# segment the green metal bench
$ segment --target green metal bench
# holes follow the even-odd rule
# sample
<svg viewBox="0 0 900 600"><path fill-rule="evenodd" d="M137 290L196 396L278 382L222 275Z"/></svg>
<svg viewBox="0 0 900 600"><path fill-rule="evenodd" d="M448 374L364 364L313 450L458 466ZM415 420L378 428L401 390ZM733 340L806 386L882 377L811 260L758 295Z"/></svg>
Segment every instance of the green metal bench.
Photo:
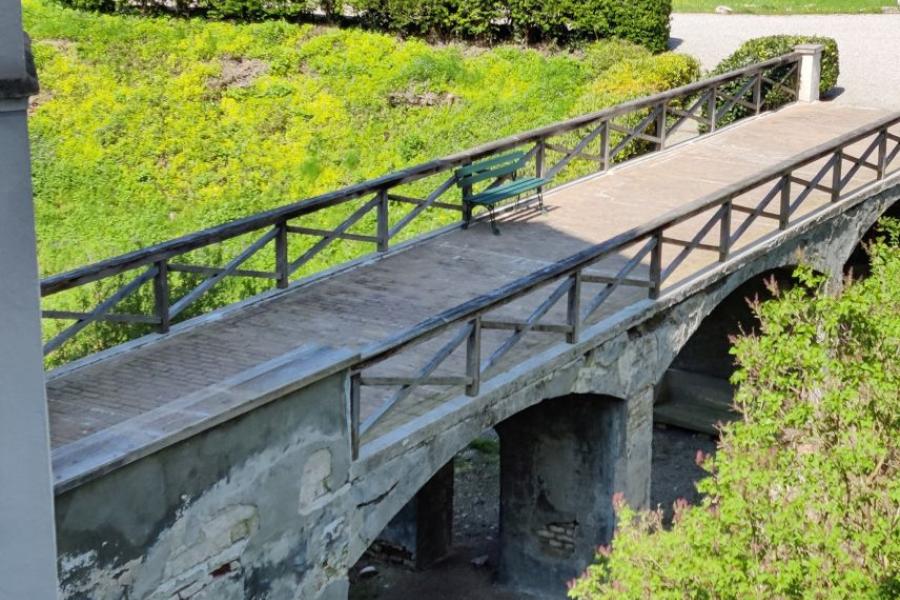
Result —
<svg viewBox="0 0 900 600"><path fill-rule="evenodd" d="M463 228L467 228L471 220L473 207L479 205L484 206L489 210L491 227L494 234L499 235L495 217L495 206L498 202L513 197L517 197L526 192L538 189L539 206L543 209L543 201L542 186L547 183L548 179L540 177L517 178L518 172L526 163L526 153L517 151L488 159L462 167L456 171L457 185L463 190L464 222ZM474 184L492 179L495 181L485 189L477 193L472 193Z"/></svg>

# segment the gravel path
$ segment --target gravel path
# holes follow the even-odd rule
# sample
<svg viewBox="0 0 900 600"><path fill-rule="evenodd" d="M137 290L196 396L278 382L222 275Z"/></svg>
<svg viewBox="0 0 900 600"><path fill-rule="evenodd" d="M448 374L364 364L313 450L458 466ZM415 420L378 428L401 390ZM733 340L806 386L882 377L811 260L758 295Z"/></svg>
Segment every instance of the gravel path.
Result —
<svg viewBox="0 0 900 600"><path fill-rule="evenodd" d="M784 34L824 35L837 39L841 56L841 74L838 86L844 89L835 100L847 104L900 110L900 15L829 15L773 16L692 14L674 14L672 25L672 46L679 51L696 56L705 69L711 69L745 40L765 35Z"/></svg>

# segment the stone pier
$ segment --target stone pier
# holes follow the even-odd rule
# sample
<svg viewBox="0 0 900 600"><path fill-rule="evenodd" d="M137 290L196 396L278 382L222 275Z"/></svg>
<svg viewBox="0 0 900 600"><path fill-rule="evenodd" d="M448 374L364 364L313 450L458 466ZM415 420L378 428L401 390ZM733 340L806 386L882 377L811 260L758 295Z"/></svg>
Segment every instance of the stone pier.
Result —
<svg viewBox="0 0 900 600"><path fill-rule="evenodd" d="M501 439L500 581L507 586L553 598L564 597L565 582L577 576L592 560L597 546L611 541L615 523L613 494L620 492L625 496L646 495L626 487L625 482L649 481L650 455L628 457L629 437L641 434L650 427L650 402L645 403L643 414L628 410L627 402L607 396L583 394L547 400L508 419L496 427ZM643 506L646 498L627 498L633 505Z"/></svg>

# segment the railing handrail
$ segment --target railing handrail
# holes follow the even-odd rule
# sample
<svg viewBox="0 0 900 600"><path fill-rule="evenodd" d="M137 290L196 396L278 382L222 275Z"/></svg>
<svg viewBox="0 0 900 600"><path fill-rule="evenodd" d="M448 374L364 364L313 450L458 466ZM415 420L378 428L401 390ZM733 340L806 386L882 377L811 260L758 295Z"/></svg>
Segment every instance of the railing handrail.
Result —
<svg viewBox="0 0 900 600"><path fill-rule="evenodd" d="M833 140L826 142L715 192L706 195L681 208L673 209L656 218L502 286L424 320L396 336L372 344L363 350L356 370L377 362L412 344L432 336L447 327L467 321L514 300L546 283L572 273L595 262L604 256L628 247L660 230L676 225L718 205L723 204L765 183L783 177L801 167L820 159L881 130L900 123L900 110L866 125L861 126Z"/></svg>
<svg viewBox="0 0 900 600"><path fill-rule="evenodd" d="M48 277L41 280L41 296L46 296L128 270L153 264L184 253L332 206L457 167L491 154L533 142L552 135L578 129L589 123L611 119L636 110L654 106L672 99L708 89L740 77L798 61L801 55L796 51L782 56L649 96L500 139L476 147L293 203L199 231Z"/></svg>

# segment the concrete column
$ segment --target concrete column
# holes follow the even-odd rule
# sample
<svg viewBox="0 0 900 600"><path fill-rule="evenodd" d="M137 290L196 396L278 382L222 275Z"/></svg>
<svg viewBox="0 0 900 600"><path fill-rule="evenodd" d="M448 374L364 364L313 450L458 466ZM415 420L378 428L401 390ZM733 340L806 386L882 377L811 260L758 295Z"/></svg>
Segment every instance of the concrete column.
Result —
<svg viewBox="0 0 900 600"><path fill-rule="evenodd" d="M439 470L405 507L390 522L373 545L373 551L382 558L403 564L418 570L425 569L448 554L452 545L453 500L454 486L454 466L452 460Z"/></svg>
<svg viewBox="0 0 900 600"><path fill-rule="evenodd" d="M823 46L818 44L803 44L795 47L795 51L801 54L800 71L799 75L800 79L798 100L801 102L814 102L819 100L820 96L821 62L822 58Z"/></svg>
<svg viewBox="0 0 900 600"><path fill-rule="evenodd" d="M501 439L501 481L499 578L501 583L519 590L553 598L565 598L566 582L581 573L593 559L597 545L608 543L612 538L615 522L612 498L619 491L634 507L644 507L648 504L652 431L652 390L647 390L632 402L596 395L576 395L545 401L505 421L496 427Z"/></svg>
<svg viewBox="0 0 900 600"><path fill-rule="evenodd" d="M37 81L32 62L26 55L19 0L0 0L0 163L0 301L0 313L4 321L0 333L0 500L0 600L43 600L57 597L56 551L47 413L42 360L35 230L31 190L29 145L26 125L28 97L37 91Z"/></svg>

